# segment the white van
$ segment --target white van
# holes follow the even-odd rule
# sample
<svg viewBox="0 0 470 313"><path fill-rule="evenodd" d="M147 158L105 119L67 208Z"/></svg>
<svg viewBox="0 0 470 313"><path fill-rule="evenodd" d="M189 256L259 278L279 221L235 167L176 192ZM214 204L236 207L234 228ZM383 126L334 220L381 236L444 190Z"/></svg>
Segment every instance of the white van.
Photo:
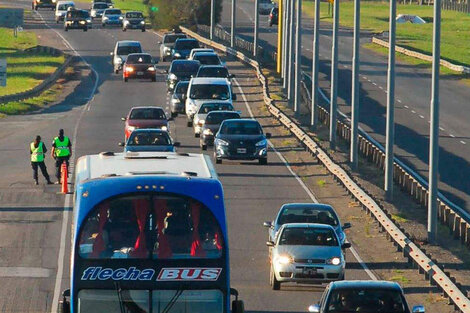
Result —
<svg viewBox="0 0 470 313"><path fill-rule="evenodd" d="M65 15L67 11L70 7L74 8L75 7L75 3L72 1L58 1L56 5L55 15L55 19L56 23L60 23L59 22L64 20Z"/></svg>

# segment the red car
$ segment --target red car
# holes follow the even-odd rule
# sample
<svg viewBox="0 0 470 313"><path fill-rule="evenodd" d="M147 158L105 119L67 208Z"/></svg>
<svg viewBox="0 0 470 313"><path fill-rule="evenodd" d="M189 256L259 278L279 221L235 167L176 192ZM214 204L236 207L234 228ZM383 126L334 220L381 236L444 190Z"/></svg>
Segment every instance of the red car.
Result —
<svg viewBox="0 0 470 313"><path fill-rule="evenodd" d="M169 120L166 115L164 111L161 107L147 106L145 107L133 107L128 114L127 117L123 117L122 120L125 121L125 139L127 140L132 132L136 129L161 129L169 132Z"/></svg>

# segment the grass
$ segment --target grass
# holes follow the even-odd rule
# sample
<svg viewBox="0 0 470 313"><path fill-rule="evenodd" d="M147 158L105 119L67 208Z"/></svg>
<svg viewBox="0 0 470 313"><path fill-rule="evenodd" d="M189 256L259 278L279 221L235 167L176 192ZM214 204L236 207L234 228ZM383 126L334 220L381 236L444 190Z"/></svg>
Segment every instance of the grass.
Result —
<svg viewBox="0 0 470 313"><path fill-rule="evenodd" d="M326 181L321 179L319 180L317 180L317 185L320 187L324 187L326 185Z"/></svg>
<svg viewBox="0 0 470 313"><path fill-rule="evenodd" d="M113 0L115 9L116 8L118 8L124 11L140 11L144 13L144 15L147 15L147 7L143 2L142 0ZM76 0L76 2L85 3L87 3L91 5L92 0Z"/></svg>
<svg viewBox="0 0 470 313"><path fill-rule="evenodd" d="M456 64L470 65L470 49L467 48L470 41L470 14L442 10L441 57ZM422 52L431 55L432 48L433 10L432 6L407 5L397 4L397 14L410 14L417 15L426 20L427 24L420 25L408 23L402 24L397 24L397 44L401 46ZM388 31L389 7L388 3L383 2L361 1L361 28L376 32ZM349 27L353 27L354 19L353 2L340 2L340 24ZM322 2L320 12L321 20L331 22L332 18L328 16L328 4ZM314 3L310 1L304 1L303 9L306 14L310 16L314 16Z"/></svg>
<svg viewBox="0 0 470 313"><path fill-rule="evenodd" d="M32 32L25 31L18 33L17 39L13 35L13 30L10 29L0 28L0 58L7 58L7 87L0 87L0 96L21 92L25 91L38 85L61 65L64 61L64 56L51 56L46 54L28 53L22 50L38 45L36 35Z"/></svg>
<svg viewBox="0 0 470 313"><path fill-rule="evenodd" d="M406 284L410 282L410 279L403 275L398 275L400 274L396 275L395 275L390 278L391 281L394 281L402 284Z"/></svg>
<svg viewBox="0 0 470 313"><path fill-rule="evenodd" d="M404 213L400 213L398 214L392 214L392 217L396 222L401 223L405 223L409 221L406 216L406 215L402 214Z"/></svg>

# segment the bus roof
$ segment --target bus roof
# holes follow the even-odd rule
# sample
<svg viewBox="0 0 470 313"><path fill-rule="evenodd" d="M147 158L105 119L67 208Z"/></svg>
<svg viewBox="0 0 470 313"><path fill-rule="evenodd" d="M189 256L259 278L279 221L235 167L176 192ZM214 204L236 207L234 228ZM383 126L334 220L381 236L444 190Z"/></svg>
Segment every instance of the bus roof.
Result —
<svg viewBox="0 0 470 313"><path fill-rule="evenodd" d="M184 153L162 152L132 152L124 153L105 152L95 155L88 155L80 158L77 165L76 176L77 184L89 180L117 176L137 176L141 175L150 176L186 176L202 178L210 178L217 179L217 175L208 156L201 154Z"/></svg>

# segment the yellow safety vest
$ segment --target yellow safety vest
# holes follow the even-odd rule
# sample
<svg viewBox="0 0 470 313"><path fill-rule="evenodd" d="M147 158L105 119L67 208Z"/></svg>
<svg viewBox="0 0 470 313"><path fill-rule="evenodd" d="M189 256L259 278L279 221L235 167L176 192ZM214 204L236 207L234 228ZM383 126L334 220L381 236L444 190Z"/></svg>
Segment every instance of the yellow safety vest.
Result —
<svg viewBox="0 0 470 313"><path fill-rule="evenodd" d="M35 147L35 143L33 141L30 146L31 152L31 162L43 162L44 160L44 153L43 144L41 141L38 145L38 147Z"/></svg>
<svg viewBox="0 0 470 313"><path fill-rule="evenodd" d="M69 142L69 138L66 136L65 135L63 141L60 141L59 137L55 137L54 139L55 151L55 156L58 157L66 157L70 155Z"/></svg>

